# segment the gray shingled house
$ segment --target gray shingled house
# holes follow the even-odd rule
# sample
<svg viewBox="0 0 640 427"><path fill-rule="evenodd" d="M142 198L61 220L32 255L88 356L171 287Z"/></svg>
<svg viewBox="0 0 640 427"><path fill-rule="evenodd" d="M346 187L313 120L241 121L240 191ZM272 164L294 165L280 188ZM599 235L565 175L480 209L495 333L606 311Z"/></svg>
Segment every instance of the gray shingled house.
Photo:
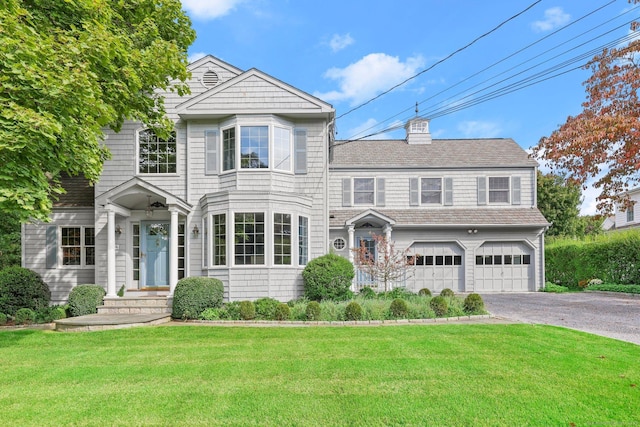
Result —
<svg viewBox="0 0 640 427"><path fill-rule="evenodd" d="M166 94L165 103L169 117L175 122L175 134L165 141L137 122L126 122L119 134L108 131L105 143L112 153L97 184L91 188L83 178L64 178L67 193L55 203L50 222L23 225L23 266L37 271L50 286L54 303L64 302L75 285L94 282L106 288L108 297L114 297L123 285L129 295L171 295L180 277L205 276L222 279L227 300L254 299L267 296L282 300L298 297L303 291L301 272L308 261L331 250L350 258L350 249L377 232L418 253L416 275L403 284L412 289L448 287L460 291L534 291L544 284L543 236L547 223L536 207L536 165L516 143L509 139L431 140L427 120L416 119L407 125L407 141L333 141L334 107L257 69L243 71L210 55L191 63L191 95Z"/></svg>

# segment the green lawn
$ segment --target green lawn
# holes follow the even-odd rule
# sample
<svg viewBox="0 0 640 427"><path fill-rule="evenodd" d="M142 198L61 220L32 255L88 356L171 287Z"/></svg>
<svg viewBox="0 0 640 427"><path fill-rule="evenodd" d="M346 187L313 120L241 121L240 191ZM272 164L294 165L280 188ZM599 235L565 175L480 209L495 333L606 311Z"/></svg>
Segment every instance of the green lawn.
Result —
<svg viewBox="0 0 640 427"><path fill-rule="evenodd" d="M560 328L519 324L515 325L449 325L362 327L265 328L180 326L172 327L152 327L88 333L62 333L34 330L0 331L0 419L3 425L175 425L302 426L359 425L508 426L536 425L640 425L640 346Z"/></svg>

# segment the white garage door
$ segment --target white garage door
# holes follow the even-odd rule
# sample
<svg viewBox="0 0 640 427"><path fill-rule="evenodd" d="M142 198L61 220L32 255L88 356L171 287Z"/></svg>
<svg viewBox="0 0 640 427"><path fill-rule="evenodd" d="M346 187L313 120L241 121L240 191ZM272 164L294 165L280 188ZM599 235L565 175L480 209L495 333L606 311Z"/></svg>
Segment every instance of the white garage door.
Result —
<svg viewBox="0 0 640 427"><path fill-rule="evenodd" d="M464 291L464 250L455 243L445 242L440 243L417 243L412 246L411 253L416 255L416 263L414 271L414 277L408 281L412 290L417 291L423 288L427 288L432 291L439 291L445 288L451 289L455 291Z"/></svg>
<svg viewBox="0 0 640 427"><path fill-rule="evenodd" d="M534 291L533 250L522 242L489 242L484 244L476 251L475 264L475 291Z"/></svg>

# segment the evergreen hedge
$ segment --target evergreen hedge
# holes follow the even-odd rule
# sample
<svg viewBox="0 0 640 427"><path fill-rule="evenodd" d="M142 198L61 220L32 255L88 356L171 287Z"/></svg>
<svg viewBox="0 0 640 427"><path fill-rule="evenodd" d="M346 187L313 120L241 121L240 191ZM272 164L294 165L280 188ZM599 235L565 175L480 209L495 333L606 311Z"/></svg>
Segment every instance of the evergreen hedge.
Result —
<svg viewBox="0 0 640 427"><path fill-rule="evenodd" d="M50 302L51 294L48 286L37 273L31 270L20 267L8 267L0 271L0 312L13 316L20 308L28 308L34 311L42 307L47 307Z"/></svg>
<svg viewBox="0 0 640 427"><path fill-rule="evenodd" d="M596 278L600 279L607 283L626 284L640 284L640 231L632 231L607 234L592 240L584 241L566 240L547 245L545 252L545 266L546 280L554 283L572 288L577 288L580 281Z"/></svg>
<svg viewBox="0 0 640 427"><path fill-rule="evenodd" d="M200 277L188 277L179 280L174 291L172 311L172 317L176 319L197 319L204 310L208 308L222 308L224 290L223 283L219 280L214 278Z"/></svg>

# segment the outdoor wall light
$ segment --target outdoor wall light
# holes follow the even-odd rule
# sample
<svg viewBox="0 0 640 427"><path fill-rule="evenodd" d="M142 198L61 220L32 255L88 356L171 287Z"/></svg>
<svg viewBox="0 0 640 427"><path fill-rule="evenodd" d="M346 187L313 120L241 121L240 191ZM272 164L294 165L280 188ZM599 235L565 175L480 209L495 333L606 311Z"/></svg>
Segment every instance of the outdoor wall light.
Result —
<svg viewBox="0 0 640 427"><path fill-rule="evenodd" d="M467 232L468 230L468 234L475 234L479 231L476 229L468 229Z"/></svg>
<svg viewBox="0 0 640 427"><path fill-rule="evenodd" d="M117 225L115 229L115 233L118 235L121 235L123 231L120 225Z"/></svg>
<svg viewBox="0 0 640 427"><path fill-rule="evenodd" d="M198 238L200 231L197 225L195 225L192 231L194 238Z"/></svg>

